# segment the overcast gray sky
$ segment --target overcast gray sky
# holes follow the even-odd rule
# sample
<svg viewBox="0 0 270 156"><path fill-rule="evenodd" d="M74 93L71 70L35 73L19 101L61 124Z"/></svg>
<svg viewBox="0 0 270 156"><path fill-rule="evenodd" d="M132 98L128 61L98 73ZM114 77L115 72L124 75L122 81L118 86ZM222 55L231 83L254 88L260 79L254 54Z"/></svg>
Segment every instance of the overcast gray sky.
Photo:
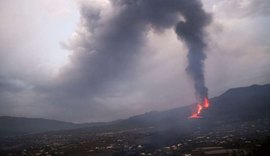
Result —
<svg viewBox="0 0 270 156"><path fill-rule="evenodd" d="M121 4L127 0L116 0L112 2L107 0L1 0L0 6L0 115L38 117L77 122L106 121L123 118L151 111L159 111L191 104L195 102L193 83L185 70L187 66L187 47L183 41L178 39L174 29L175 22L182 19L182 15L175 16L165 7L158 6L158 2L152 5L151 0L140 8L129 7L132 4ZM210 98L221 94L229 88L249 85L270 83L270 0L202 0L203 9L208 13L212 14L212 23L205 28L206 35L205 39L207 43L205 66L205 79ZM183 4L183 9L186 4L184 0L172 0L176 3ZM137 9L141 9L140 14Z"/></svg>

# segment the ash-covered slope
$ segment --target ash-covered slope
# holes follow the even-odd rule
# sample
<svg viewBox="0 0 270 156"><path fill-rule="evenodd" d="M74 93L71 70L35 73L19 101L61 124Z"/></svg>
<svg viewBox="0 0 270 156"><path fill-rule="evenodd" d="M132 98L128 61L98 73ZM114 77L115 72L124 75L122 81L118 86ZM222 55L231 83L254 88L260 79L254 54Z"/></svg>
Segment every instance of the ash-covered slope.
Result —
<svg viewBox="0 0 270 156"><path fill-rule="evenodd" d="M266 84L268 85L254 85L247 87L237 88L231 89L225 92L225 93L218 97L211 99L212 107L210 107L208 111L204 112L205 117L214 117L219 119L226 118L238 118L241 120L251 120L263 117L268 115L269 117L270 113L270 84Z"/></svg>

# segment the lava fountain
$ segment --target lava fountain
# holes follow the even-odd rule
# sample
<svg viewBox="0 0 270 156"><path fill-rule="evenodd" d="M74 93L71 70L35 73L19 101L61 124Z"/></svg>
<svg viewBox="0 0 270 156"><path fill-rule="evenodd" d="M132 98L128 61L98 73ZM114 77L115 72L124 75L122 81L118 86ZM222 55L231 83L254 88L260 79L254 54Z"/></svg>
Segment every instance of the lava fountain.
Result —
<svg viewBox="0 0 270 156"><path fill-rule="evenodd" d="M197 104L196 108L196 112L195 110L189 118L193 118L197 119L198 118L202 118L202 116L200 116L201 113L203 109L205 109L209 108L210 104L209 106L209 102L208 98L205 97L203 101L203 102Z"/></svg>

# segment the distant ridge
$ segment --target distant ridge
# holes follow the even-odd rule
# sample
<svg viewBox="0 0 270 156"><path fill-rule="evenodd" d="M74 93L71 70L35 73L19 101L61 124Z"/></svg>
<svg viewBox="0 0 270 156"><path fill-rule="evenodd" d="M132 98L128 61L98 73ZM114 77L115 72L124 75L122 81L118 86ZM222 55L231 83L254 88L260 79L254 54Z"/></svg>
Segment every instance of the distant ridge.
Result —
<svg viewBox="0 0 270 156"><path fill-rule="evenodd" d="M55 120L51 120L39 118L31 118L19 117L15 117L1 116L0 119L0 126L1 124L0 132L0 136L6 136L23 135L27 134L44 132L49 131L60 130L77 128L79 127L76 124L68 122L57 121Z"/></svg>
<svg viewBox="0 0 270 156"><path fill-rule="evenodd" d="M89 131L115 131L135 128L152 127L161 130L165 128L175 127L176 126L183 131L186 129L190 128L196 124L204 123L203 125L210 127L215 123L236 121L243 122L268 117L270 117L270 84L263 85L254 85L247 87L234 88L230 89L220 96L210 99L211 107L203 112L202 114L204 118L199 120L191 120L187 117L190 115L192 106L186 106L159 112L157 111L150 112L143 114L134 116L127 119L112 121L113 122L97 123L90 123L78 124L67 122L37 118L10 117L4 116L0 116L0 137L22 135L52 131L67 130L72 130L77 129Z"/></svg>

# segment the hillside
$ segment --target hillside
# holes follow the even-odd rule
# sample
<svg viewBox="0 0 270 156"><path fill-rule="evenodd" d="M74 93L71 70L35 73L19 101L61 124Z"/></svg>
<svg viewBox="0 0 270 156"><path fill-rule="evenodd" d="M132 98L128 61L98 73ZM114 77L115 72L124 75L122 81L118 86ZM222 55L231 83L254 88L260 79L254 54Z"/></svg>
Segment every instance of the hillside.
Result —
<svg viewBox="0 0 270 156"><path fill-rule="evenodd" d="M210 129L219 126L214 123L227 123L252 121L270 116L270 84L265 85L254 85L246 87L230 89L220 96L210 99L211 107L203 112L202 114L204 118L196 120L188 118L193 106L187 106L159 112L149 112L144 114L131 117L127 119L104 123L77 124L52 120L11 117L0 117L0 136L22 135L26 134L60 130L67 130L76 129L72 131L94 131L98 132L105 131L112 131L125 130L135 128L154 127L158 130L161 130L173 128L181 129L181 132L185 133L198 126L198 125L205 129Z"/></svg>
<svg viewBox="0 0 270 156"><path fill-rule="evenodd" d="M235 126L243 124L241 123L251 122L259 120L270 120L270 84L265 85L254 85L247 87L238 88L230 89L220 96L210 99L211 107L208 109L203 111L202 114L203 118L199 119L192 119L188 118L192 110L195 105L186 106L164 111L156 112L158 111L148 112L144 114L131 117L127 119L109 122L105 125L94 126L90 127L73 130L72 134L73 133L88 132L90 131L95 132L103 132L116 131L127 130L137 128L142 128L153 127L157 131L175 130L179 135L189 133L199 128L206 131L221 127L225 125L233 125Z"/></svg>
<svg viewBox="0 0 270 156"><path fill-rule="evenodd" d="M11 117L4 116L0 117L0 126L1 124L0 132L0 136L6 136L21 135L35 133L43 132L47 131L62 130L67 129L78 128L78 125L71 123L67 122L63 122L59 121L51 120L36 118L31 118L15 117Z"/></svg>
<svg viewBox="0 0 270 156"><path fill-rule="evenodd" d="M248 87L236 88L230 89L223 94L217 97L210 99L211 107L208 109L202 112L203 119L192 119L188 118L191 112L193 106L189 106L181 107L165 111L159 112L152 112L146 113L142 115L135 116L121 122L121 124L129 124L132 128L132 125L147 126L152 126L163 129L178 126L182 129L187 126L192 126L198 124L205 127L210 128L209 126L216 122L228 122L228 123L237 121L238 122L246 122L264 118L266 117L269 118L270 116L270 84L265 85L253 85Z"/></svg>

